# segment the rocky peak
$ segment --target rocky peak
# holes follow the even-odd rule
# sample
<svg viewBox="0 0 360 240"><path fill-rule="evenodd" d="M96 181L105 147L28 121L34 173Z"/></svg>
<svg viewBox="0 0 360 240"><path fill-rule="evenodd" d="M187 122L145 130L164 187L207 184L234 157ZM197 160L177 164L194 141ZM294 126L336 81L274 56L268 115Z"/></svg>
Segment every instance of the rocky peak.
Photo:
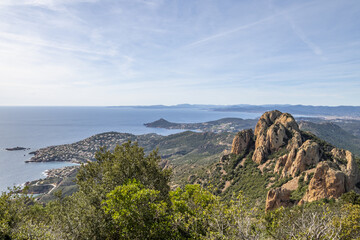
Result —
<svg viewBox="0 0 360 240"><path fill-rule="evenodd" d="M255 135L258 136L260 132L261 133L264 133L267 128L273 124L278 117L282 114L280 111L276 110L273 111L265 112L260 118L257 123L255 129Z"/></svg>
<svg viewBox="0 0 360 240"><path fill-rule="evenodd" d="M263 114L260 118L256 125L254 133L250 130L244 130L238 133L234 138L231 153L239 155L243 154L247 154L254 150L251 157L254 162L258 164L262 171L270 171L265 169L270 169L285 183L280 187L269 189L266 205L266 210L271 210L281 206L286 206L319 200L323 198L337 198L346 192L351 190L360 191L356 186L360 181L360 173L354 157L351 152L344 150L335 148L330 145L324 143L314 136L300 131L298 125L294 119L290 114L275 110ZM291 193L298 190L294 186L300 186L299 179L301 179L302 188L307 187L301 198L291 199ZM273 165L272 168L265 167Z"/></svg>
<svg viewBox="0 0 360 240"><path fill-rule="evenodd" d="M266 159L268 155L277 151L282 147L284 147L290 150L295 147L295 148L300 146L302 142L300 131L298 125L294 119L290 114L286 113L282 113L279 111L275 110L268 112L264 113L260 118L255 128L255 136L256 140L255 145L255 149L253 157L253 161L259 164L263 163Z"/></svg>

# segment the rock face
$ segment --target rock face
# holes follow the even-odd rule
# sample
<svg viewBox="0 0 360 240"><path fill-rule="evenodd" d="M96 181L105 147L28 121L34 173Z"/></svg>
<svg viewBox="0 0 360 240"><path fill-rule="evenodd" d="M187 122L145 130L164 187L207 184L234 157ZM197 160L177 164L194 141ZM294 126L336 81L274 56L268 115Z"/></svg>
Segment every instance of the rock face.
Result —
<svg viewBox="0 0 360 240"><path fill-rule="evenodd" d="M307 140L298 150L294 161L293 161L288 173L284 172L284 175L290 175L293 177L302 172L310 168L312 168L316 166L320 159L320 146L315 142L311 140ZM292 162L292 159L288 157L288 161Z"/></svg>
<svg viewBox="0 0 360 240"><path fill-rule="evenodd" d="M298 178L296 178L292 180L285 184L281 187L269 190L267 195L266 202L266 207L265 205L266 210L270 210L278 208L282 206L286 207L287 206L291 206L295 204L295 201L291 199L291 193L298 188Z"/></svg>
<svg viewBox="0 0 360 240"><path fill-rule="evenodd" d="M308 202L319 200L325 198L329 199L334 198L339 198L342 194L346 192L346 174L339 170L335 170L335 165L331 162L320 162L316 168L314 176L311 180L307 191L305 195L302 200Z"/></svg>
<svg viewBox="0 0 360 240"><path fill-rule="evenodd" d="M298 126L296 122L293 117L289 114L285 113L275 110L276 111L267 112L262 115L259 120L255 128L255 134L256 140L255 145L255 149L253 157L253 161L259 164L263 163L269 155L279 150L280 148L285 147L289 150L299 147L302 143L300 131Z"/></svg>
<svg viewBox="0 0 360 240"><path fill-rule="evenodd" d="M243 130L233 139L232 154L239 154L253 150L252 160L256 163L260 165L259 167L273 164L271 171L279 176L279 179L286 183L277 188L269 189L266 201L266 210L271 210L283 206L289 206L306 202L310 202L326 198L328 199L340 197L342 194L351 190L360 191L357 187L360 180L360 176L359 169L351 152L335 148L330 145L318 140L315 136L308 133L301 132L298 125L294 119L290 114L275 110L263 114L256 125L254 133L250 130ZM301 179L301 185L307 187L305 194L299 199L291 199L291 194L300 186L298 180Z"/></svg>
<svg viewBox="0 0 360 240"><path fill-rule="evenodd" d="M266 200L266 207L265 205L266 210L272 210L278 208L282 206L289 206L293 205L293 204L290 198L291 194L292 191L289 190L285 188L274 188L276 189L272 189L269 191L268 192Z"/></svg>
<svg viewBox="0 0 360 240"><path fill-rule="evenodd" d="M249 130L243 130L236 135L233 140L231 153L238 154L239 154L243 151L246 151L250 149L254 144L254 139L253 141L254 135L252 129L247 129Z"/></svg>
<svg viewBox="0 0 360 240"><path fill-rule="evenodd" d="M360 178L359 169L352 153L349 151L341 149L334 148L333 150L332 148L331 154L333 155L335 162L336 163L340 166L342 171L346 174L346 190L349 191L354 188L356 184L360 182ZM346 163L346 165L344 164L340 164L342 163Z"/></svg>

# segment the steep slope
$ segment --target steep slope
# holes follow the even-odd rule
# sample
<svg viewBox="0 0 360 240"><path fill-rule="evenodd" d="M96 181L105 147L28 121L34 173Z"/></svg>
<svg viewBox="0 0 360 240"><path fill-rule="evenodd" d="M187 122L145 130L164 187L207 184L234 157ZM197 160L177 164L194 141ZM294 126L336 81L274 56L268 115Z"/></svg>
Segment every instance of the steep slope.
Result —
<svg viewBox="0 0 360 240"><path fill-rule="evenodd" d="M207 172L193 177L194 181L206 185L214 182L220 194L227 195L237 191L242 190L252 198L264 202L266 194L266 210L271 210L281 206L289 206L319 200L325 198L329 199L338 197L351 190L359 191L358 186L360 179L359 170L354 157L350 151L338 149L318 138L314 135L300 130L298 125L290 114L277 111L263 113L254 130L243 130L236 135L233 141L231 154L226 155Z"/></svg>
<svg viewBox="0 0 360 240"><path fill-rule="evenodd" d="M336 124L335 123L327 122L316 123L305 121L301 121L299 124L299 128L304 131L309 131L313 133L320 138L340 148L346 149L350 151L355 154L360 156L360 138L355 136L352 134L346 131Z"/></svg>

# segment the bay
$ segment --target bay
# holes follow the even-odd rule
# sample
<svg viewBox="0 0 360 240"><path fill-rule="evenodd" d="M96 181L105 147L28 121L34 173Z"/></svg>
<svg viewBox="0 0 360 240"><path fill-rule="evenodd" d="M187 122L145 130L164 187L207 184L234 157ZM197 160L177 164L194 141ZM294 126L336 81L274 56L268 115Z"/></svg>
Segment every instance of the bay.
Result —
<svg viewBox="0 0 360 240"><path fill-rule="evenodd" d="M143 124L163 118L169 121L176 122L202 122L220 119L226 117L255 118L261 115L257 113L225 112L219 112L198 108L147 108L125 107L0 107L0 191L4 191L9 187L44 177L43 172L48 169L56 168L71 165L71 163L52 162L48 163L25 163L25 161L31 158L30 152L38 149L44 147L75 142L99 133L113 131L131 133L136 135L150 133L155 133L163 135L167 135L181 132L181 130L173 130L146 128ZM17 146L31 149L22 151L6 151L5 148Z"/></svg>

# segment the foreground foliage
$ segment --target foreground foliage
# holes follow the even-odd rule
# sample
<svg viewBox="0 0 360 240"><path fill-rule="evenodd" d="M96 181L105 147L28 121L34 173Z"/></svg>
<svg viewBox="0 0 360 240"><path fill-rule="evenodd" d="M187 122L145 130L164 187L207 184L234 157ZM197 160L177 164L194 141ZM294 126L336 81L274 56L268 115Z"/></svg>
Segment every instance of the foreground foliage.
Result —
<svg viewBox="0 0 360 240"><path fill-rule="evenodd" d="M82 165L77 177L78 192L65 198L61 192L56 192L56 199L45 206L37 202L30 196L20 193L18 188L0 196L0 239L360 239L360 196L353 192L347 193L338 201L313 203L286 209L282 208L266 213L258 206L247 199L245 194L240 191L225 200L198 185L190 185L170 191L169 185L170 171L159 168L160 158L155 150L146 157L143 150L136 144L129 142L115 148L113 152L103 149L96 154L97 161Z"/></svg>

